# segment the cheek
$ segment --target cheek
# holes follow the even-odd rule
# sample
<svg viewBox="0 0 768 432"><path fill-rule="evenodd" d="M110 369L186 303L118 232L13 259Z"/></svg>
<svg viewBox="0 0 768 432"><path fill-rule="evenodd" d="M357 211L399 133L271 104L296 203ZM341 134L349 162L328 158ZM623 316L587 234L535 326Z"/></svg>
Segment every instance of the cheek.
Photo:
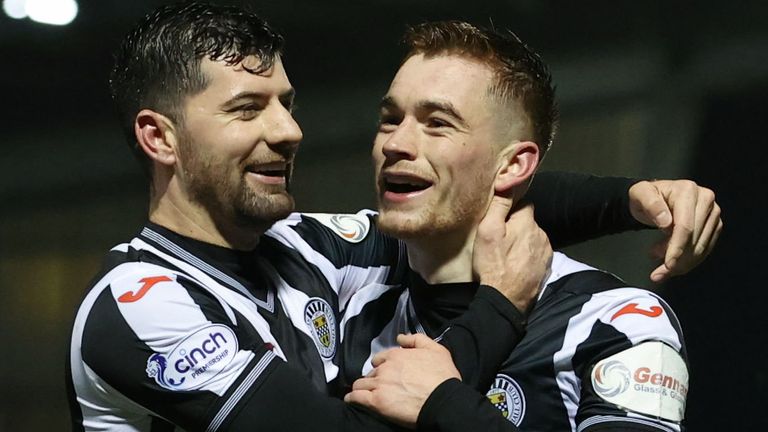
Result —
<svg viewBox="0 0 768 432"><path fill-rule="evenodd" d="M492 161L484 154L479 154L464 154L450 161L446 161L450 169L451 182L456 190L464 194L477 194L484 193L486 189L490 190L495 172L495 167Z"/></svg>

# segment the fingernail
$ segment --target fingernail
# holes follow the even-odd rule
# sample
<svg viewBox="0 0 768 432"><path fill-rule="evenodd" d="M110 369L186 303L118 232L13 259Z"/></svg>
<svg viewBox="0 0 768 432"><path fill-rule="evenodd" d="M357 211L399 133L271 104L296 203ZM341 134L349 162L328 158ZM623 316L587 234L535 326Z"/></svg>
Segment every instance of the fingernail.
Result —
<svg viewBox="0 0 768 432"><path fill-rule="evenodd" d="M660 213L654 218L654 222L655 222L657 226L665 226L669 225L672 221L672 219L671 215L668 211L664 211Z"/></svg>

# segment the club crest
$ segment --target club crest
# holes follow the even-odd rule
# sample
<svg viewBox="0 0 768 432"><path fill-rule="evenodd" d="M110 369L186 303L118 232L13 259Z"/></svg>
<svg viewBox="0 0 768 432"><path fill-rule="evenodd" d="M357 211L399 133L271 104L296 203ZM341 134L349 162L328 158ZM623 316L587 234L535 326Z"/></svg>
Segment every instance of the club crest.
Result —
<svg viewBox="0 0 768 432"><path fill-rule="evenodd" d="M513 379L508 376L503 374L498 374L491 388L487 393L486 396L493 405L502 412L503 416L516 425L519 426L525 414L525 399L521 388Z"/></svg>
<svg viewBox="0 0 768 432"><path fill-rule="evenodd" d="M310 298L305 307L304 316L305 322L308 327L319 352L324 359L329 359L334 356L336 348L336 323L334 314L332 308L325 300L318 298Z"/></svg>

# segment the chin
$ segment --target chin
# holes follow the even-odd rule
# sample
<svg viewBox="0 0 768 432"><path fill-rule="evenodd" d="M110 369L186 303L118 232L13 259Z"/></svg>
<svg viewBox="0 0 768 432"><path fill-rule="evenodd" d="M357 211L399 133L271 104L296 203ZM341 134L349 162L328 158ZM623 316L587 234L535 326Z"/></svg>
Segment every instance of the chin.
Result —
<svg viewBox="0 0 768 432"><path fill-rule="evenodd" d="M239 218L245 224L264 229L268 228L276 222L286 218L294 211L295 204L292 196L286 192L281 194L274 194L268 197L260 196L262 197L255 196L246 203L243 203L238 210Z"/></svg>
<svg viewBox="0 0 768 432"><path fill-rule="evenodd" d="M396 238L405 240L429 236L441 231L439 225L429 217L431 215L417 214L407 215L400 211L393 211L381 210L377 220L377 226L379 230L386 234Z"/></svg>

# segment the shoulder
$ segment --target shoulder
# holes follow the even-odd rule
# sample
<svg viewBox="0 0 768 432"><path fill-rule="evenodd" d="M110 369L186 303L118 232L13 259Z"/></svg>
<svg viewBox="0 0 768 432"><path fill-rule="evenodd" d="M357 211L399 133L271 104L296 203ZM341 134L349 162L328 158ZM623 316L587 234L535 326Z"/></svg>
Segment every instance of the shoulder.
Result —
<svg viewBox="0 0 768 432"><path fill-rule="evenodd" d="M141 247L141 244L135 241L130 244L122 244L115 247L110 251L107 265L93 281L79 307L75 324L80 326L87 333L89 328L100 327L96 323L110 323L120 321L143 323L146 327L151 322L163 322L177 320L179 312L208 309L208 305L216 303L216 309L220 309L218 301L207 299L208 291L203 284L184 272L171 266Z"/></svg>
<svg viewBox="0 0 768 432"><path fill-rule="evenodd" d="M563 373L572 368L576 375L585 380L586 389L580 404L583 415L609 414L633 412L636 417L654 422L659 418L674 422L682 421L688 382L688 373L686 355L681 327L673 311L661 297L650 291L630 285L615 276L561 255L553 260L553 276L548 287L553 289L553 296L570 303L570 313L564 332L562 348L554 356Z"/></svg>
<svg viewBox="0 0 768 432"><path fill-rule="evenodd" d="M340 239L352 243L359 243L368 236L373 226L372 220L375 216L376 212L364 209L354 213L293 213L286 218L276 223L267 231L266 235L274 238L290 240L292 233L298 232L304 235L313 235L322 236L330 234L336 236Z"/></svg>
<svg viewBox="0 0 768 432"><path fill-rule="evenodd" d="M356 213L295 213L277 223L264 235L272 245L283 250L291 250L313 263L329 263L338 269L348 265L367 267L373 266L390 265L397 261L404 252L404 246L397 240L385 235L376 229L375 220L376 212L369 210L362 210Z"/></svg>

